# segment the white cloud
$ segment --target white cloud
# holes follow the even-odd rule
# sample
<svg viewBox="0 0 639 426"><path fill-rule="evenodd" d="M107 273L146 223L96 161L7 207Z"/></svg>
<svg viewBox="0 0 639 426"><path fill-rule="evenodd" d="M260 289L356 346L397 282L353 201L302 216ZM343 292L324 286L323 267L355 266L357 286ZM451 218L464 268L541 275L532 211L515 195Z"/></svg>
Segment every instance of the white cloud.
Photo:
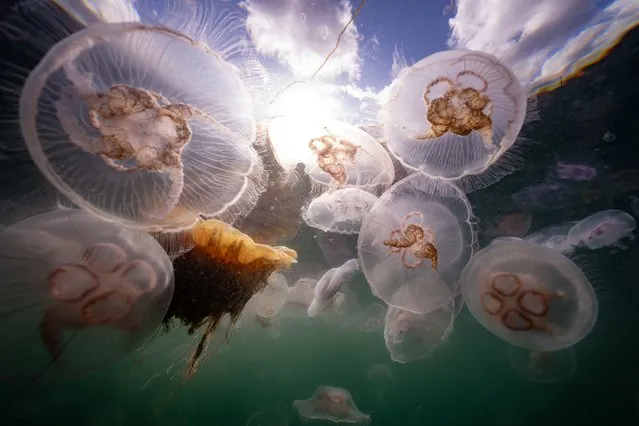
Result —
<svg viewBox="0 0 639 426"><path fill-rule="evenodd" d="M635 0L617 0L604 9L597 8L594 0L508 0L457 0L456 15L448 21L452 31L448 45L458 48L463 47L492 53L507 63L525 84L532 84L564 73L585 57L604 49L624 31L639 20L639 3Z"/></svg>
<svg viewBox="0 0 639 426"><path fill-rule="evenodd" d="M353 10L350 0L318 0L314 1L298 0L245 0L240 4L247 12L246 27L257 49L261 54L274 57L289 68L296 77L308 77L314 73L334 47L340 32L351 18ZM360 55L360 36L354 21L344 33L337 50L323 68L318 78L333 78L345 74L351 79L359 78L362 62Z"/></svg>

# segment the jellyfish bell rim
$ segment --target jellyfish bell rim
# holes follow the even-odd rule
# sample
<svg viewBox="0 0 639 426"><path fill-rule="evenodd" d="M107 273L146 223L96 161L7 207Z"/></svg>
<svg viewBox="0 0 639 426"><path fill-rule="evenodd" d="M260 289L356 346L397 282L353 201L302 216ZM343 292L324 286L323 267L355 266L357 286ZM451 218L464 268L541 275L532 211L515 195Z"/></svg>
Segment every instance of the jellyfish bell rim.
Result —
<svg viewBox="0 0 639 426"><path fill-rule="evenodd" d="M599 314L599 302L593 286L590 280L577 264L568 256L556 250L515 237L504 237L493 240L489 245L475 253L472 259L465 267L460 277L461 291L465 304L473 317L480 325L496 337L510 345L534 351L551 352L567 349L581 342L591 333L597 322ZM483 320L488 316L477 307L477 303L472 302L475 282L470 283L467 277L486 255L492 250L502 250L513 243L531 248L543 254L544 259L560 258L563 264L568 266L572 275L579 278L580 285L572 285L579 295L587 295L587 301L580 300L575 302L580 307L586 305L590 310L590 314L573 335L571 339L562 338L554 340L554 344L543 346L536 346L536 340L531 344L526 344L518 339L508 340L502 330L503 326L495 327L488 327ZM509 329L506 333L518 333Z"/></svg>
<svg viewBox="0 0 639 426"><path fill-rule="evenodd" d="M150 232L172 231L191 228L198 221L201 212L187 210L174 219L169 216L180 203L180 197L166 215L158 220L139 220L124 217L96 206L81 195L55 171L45 152L37 129L38 101L53 71L58 70L71 58L76 58L79 54L100 43L108 42L107 38L137 31L156 32L173 37L215 58L232 72L235 79L240 83L241 81L232 68L219 54L212 50L205 44L169 27L138 22L97 22L60 40L48 50L38 63L30 72L21 90L19 102L19 122L23 140L33 162L49 183L73 204L105 220L119 223L129 228ZM242 197L246 190L246 187L216 212L206 212L206 216L216 216L224 213ZM252 146L247 146L251 159L245 181L260 159ZM250 133L255 140L256 125L254 119ZM238 88L250 99L248 91L240 84ZM226 132L237 133L222 125ZM242 134L236 134L244 139Z"/></svg>

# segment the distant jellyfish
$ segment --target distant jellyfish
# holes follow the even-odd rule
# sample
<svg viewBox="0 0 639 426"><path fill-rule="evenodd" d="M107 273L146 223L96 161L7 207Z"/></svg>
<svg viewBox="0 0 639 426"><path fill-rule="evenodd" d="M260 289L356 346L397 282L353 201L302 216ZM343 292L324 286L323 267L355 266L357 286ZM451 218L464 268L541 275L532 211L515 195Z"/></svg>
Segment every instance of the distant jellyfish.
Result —
<svg viewBox="0 0 639 426"><path fill-rule="evenodd" d="M327 264L332 267L336 267L339 266L349 259L353 258L357 256L357 235L353 234L349 235L330 232L323 232L319 231L315 233L315 239Z"/></svg>
<svg viewBox="0 0 639 426"><path fill-rule="evenodd" d="M520 212L518 213L512 213L504 215L498 220L497 227L486 230L486 234L490 237L523 237L528 231L532 223L532 214L524 212Z"/></svg>
<svg viewBox="0 0 639 426"><path fill-rule="evenodd" d="M378 199L378 197L366 191L356 188L345 188L334 191L326 192L314 199L304 211L302 216L304 220L309 226L328 232L333 232L343 234L353 234L358 233L364 218Z"/></svg>
<svg viewBox="0 0 639 426"><path fill-rule="evenodd" d="M616 140L616 135L611 131L606 131L602 136L602 140L609 142Z"/></svg>
<svg viewBox="0 0 639 426"><path fill-rule="evenodd" d="M488 186L508 173L507 168L484 174L514 143L521 129L526 116L527 100L526 92L510 69L493 56L486 53L467 50L452 50L433 54L402 70L393 82L382 111L382 117L389 150L406 166L432 177L455 180L468 176L474 176L470 185L472 189Z"/></svg>
<svg viewBox="0 0 639 426"><path fill-rule="evenodd" d="M212 218L198 224L183 235L184 244L194 248L174 260L175 278L175 292L167 313L163 320L167 332L177 320L188 328L188 334L193 334L200 328L205 328L195 349L189 359L185 372L187 380L193 377L197 369L198 362L205 350L210 339L221 324L222 318L229 315L231 325L238 319L249 300L268 285L268 279L273 272L289 267L297 261L297 254L294 250L281 246L273 247L255 243L251 238L229 225Z"/></svg>
<svg viewBox="0 0 639 426"><path fill-rule="evenodd" d="M351 259L339 267L328 270L320 279L314 289L314 297L308 308L307 314L311 317L315 317L330 306L343 283L350 281L360 270L358 259Z"/></svg>
<svg viewBox="0 0 639 426"><path fill-rule="evenodd" d="M295 282L295 283L289 290L286 301L287 304L307 310L311 303L314 297L314 290L318 281L310 278L301 278Z"/></svg>
<svg viewBox="0 0 639 426"><path fill-rule="evenodd" d="M453 329L455 313L452 303L448 306L442 307L425 314L417 314L392 307L388 309L385 321L384 336L386 347L393 361L400 363L408 363L427 358L448 339Z"/></svg>
<svg viewBox="0 0 639 426"><path fill-rule="evenodd" d="M383 191L394 181L394 170L391 158L382 146L369 134L358 128L342 122L330 122L324 123L304 120L287 116L278 116L271 121L269 129L269 137L278 160L284 168L289 168L299 163L303 163L308 174L321 187L341 188L347 186L356 186L375 191Z"/></svg>
<svg viewBox="0 0 639 426"><path fill-rule="evenodd" d="M594 180L597 176L597 170L594 168L587 165L582 164L578 164L561 161L556 163L556 173L558 178L563 180L586 181Z"/></svg>
<svg viewBox="0 0 639 426"><path fill-rule="evenodd" d="M511 344L536 351L552 351L567 348L582 340L592 330L598 315L598 302L593 288L587 277L571 260L555 250L519 239L497 239L476 254L465 269L461 279L464 300L473 316L492 333Z"/></svg>
<svg viewBox="0 0 639 426"><path fill-rule="evenodd" d="M577 363L576 351L573 346L561 350L548 352L530 350L515 346L510 346L508 350L508 359L518 376L527 381L535 383L552 383L563 382L571 378L576 371Z"/></svg>
<svg viewBox="0 0 639 426"><path fill-rule="evenodd" d="M360 319L357 326L359 330L366 332L372 332L380 329L384 327L385 319L387 310L387 306L381 303L374 302L370 304L367 308L362 310Z"/></svg>
<svg viewBox="0 0 639 426"><path fill-rule="evenodd" d="M287 418L285 414L278 410L262 410L253 414L249 419L246 424L246 426L288 426L288 422Z"/></svg>
<svg viewBox="0 0 639 426"><path fill-rule="evenodd" d="M360 316L361 310L357 293L347 288L342 288L336 294L331 304L317 316L330 326L342 329L350 329L355 327Z"/></svg>
<svg viewBox="0 0 639 426"><path fill-rule="evenodd" d="M612 246L621 249L628 247L620 241L624 238L634 239L633 231L636 229L636 220L629 214L620 210L606 210L595 213L589 216L578 223L569 231L568 238L583 244L588 248L592 250L608 246Z"/></svg>
<svg viewBox="0 0 639 426"><path fill-rule="evenodd" d="M596 188L590 189L577 182L563 181L553 181L529 185L511 195L511 199L516 206L525 211L536 212L556 211L572 207L579 207L584 205L588 205L600 198L601 194Z"/></svg>
<svg viewBox="0 0 639 426"><path fill-rule="evenodd" d="M260 292L253 296L256 300L255 305L255 320L264 327L268 327L275 324L278 315L286 302L289 290L286 278L280 273L274 272L268 277L266 287Z"/></svg>
<svg viewBox="0 0 639 426"><path fill-rule="evenodd" d="M476 243L474 219L469 202L461 190L447 181L431 179L420 173L410 176L395 184L381 196L366 218L360 230L358 245L358 253L362 270L374 294L388 305L416 313L425 313L449 304L452 298L452 288L472 254Z"/></svg>
<svg viewBox="0 0 639 426"><path fill-rule="evenodd" d="M326 421L341 424L370 425L371 420L370 416L359 411L350 393L346 389L330 386L320 386L315 391L312 397L305 400L294 400L293 407L298 413L302 421Z"/></svg>
<svg viewBox="0 0 639 426"><path fill-rule="evenodd" d="M376 364L371 367L367 373L367 377L372 384L374 388L375 395L375 399L379 402L383 400L387 390L392 384L395 380L394 376L388 366L384 364Z"/></svg>
<svg viewBox="0 0 639 426"><path fill-rule="evenodd" d="M579 241L570 239L568 238L571 230L579 221L570 221L546 227L536 231L524 237L524 240L533 243L541 245L545 247L559 251L567 255L573 253Z"/></svg>
<svg viewBox="0 0 639 426"><path fill-rule="evenodd" d="M145 230L178 229L193 225L200 215L211 216L220 214L244 199L258 196L248 193L249 182L259 160L251 144L255 137L253 103L247 81L235 65L225 59L226 54L208 41L220 42L222 28L211 27L212 19L201 19L202 14L209 15L208 5L182 5L169 13L142 13L140 22L96 23L70 35L63 30L67 26L48 8L39 12L38 24L24 29L34 46L38 46L40 36L54 34L60 41L51 48L26 80L20 97L20 123L24 139L33 160L45 177L73 203L102 217ZM217 20L225 26L233 20Z"/></svg>
<svg viewBox="0 0 639 426"><path fill-rule="evenodd" d="M0 375L3 380L22 383L57 382L72 379L95 370L134 350L159 327L169 305L174 290L172 262L158 243L146 233L122 228L116 223L103 221L82 210L66 209L34 216L3 230L0 234L0 269L2 273L0 312L0 332L2 339L0 354Z"/></svg>

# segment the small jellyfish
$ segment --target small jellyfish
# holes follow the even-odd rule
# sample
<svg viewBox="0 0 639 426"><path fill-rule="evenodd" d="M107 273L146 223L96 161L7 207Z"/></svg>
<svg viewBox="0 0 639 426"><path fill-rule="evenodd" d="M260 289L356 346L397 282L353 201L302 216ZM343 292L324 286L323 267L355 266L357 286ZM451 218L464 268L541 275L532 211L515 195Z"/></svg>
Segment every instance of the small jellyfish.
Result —
<svg viewBox="0 0 639 426"><path fill-rule="evenodd" d="M253 296L255 299L255 318L262 326L267 327L275 324L278 315L286 302L289 290L286 278L280 273L274 272L268 277L266 287L260 292Z"/></svg>
<svg viewBox="0 0 639 426"><path fill-rule="evenodd" d="M546 182L530 185L523 188L510 196L516 206L525 211L539 212L554 211L584 205L588 205L599 199L602 194L600 190L595 187L584 186L576 182L565 181L561 182Z"/></svg>
<svg viewBox="0 0 639 426"><path fill-rule="evenodd" d="M532 223L532 214L530 213L520 212L522 213L512 213L502 216L499 220L496 227L486 230L486 235L490 237L523 237L528 231Z"/></svg>
<svg viewBox="0 0 639 426"><path fill-rule="evenodd" d="M616 140L616 135L611 131L606 131L602 136L602 140L609 142Z"/></svg>
<svg viewBox="0 0 639 426"><path fill-rule="evenodd" d="M310 226L326 232L331 232L343 234L353 234L358 233L364 218L378 199L378 197L370 193L357 188L345 188L327 192L314 199L304 211L302 216L305 222Z"/></svg>
<svg viewBox="0 0 639 426"><path fill-rule="evenodd" d="M587 277L571 260L555 250L519 239L509 238L496 240L475 255L465 269L461 277L462 290L465 302L473 316L492 333L511 344L536 351L552 351L567 348L582 340L592 330L598 315L598 303L594 290Z"/></svg>
<svg viewBox="0 0 639 426"><path fill-rule="evenodd" d="M286 169L303 162L312 180L321 187L340 188L346 186L357 186L368 190L383 191L394 181L394 170L391 158L382 146L371 136L359 128L340 122L330 122L326 123L308 122L293 117L279 116L271 121L269 129L269 137L276 155L280 164Z"/></svg>
<svg viewBox="0 0 639 426"><path fill-rule="evenodd" d="M24 140L34 162L46 178L73 203L102 217L145 230L178 229L193 225L200 214L210 216L221 214L244 198L243 205L254 205L245 199L258 196L247 189L260 160L251 145L255 137L255 122L252 114L253 102L247 83L234 65L225 59L226 53L206 43L220 37L221 28L210 27L212 20L198 18L209 6L183 5L169 13L144 13L138 22L106 23L100 22L68 35L49 9L33 22L44 22L41 28L35 27L28 38L38 47L38 35L58 37L59 42L51 48L26 80L20 97L20 123ZM187 15L197 24L185 25ZM211 29L216 36L207 35Z"/></svg>
<svg viewBox="0 0 639 426"><path fill-rule="evenodd" d="M574 241L582 243L588 248L593 250L608 246L612 246L623 250L628 247L619 240L625 238L634 239L633 231L636 229L636 220L629 214L620 210L606 210L595 213L589 216L578 223L569 231L568 238Z"/></svg>
<svg viewBox="0 0 639 426"><path fill-rule="evenodd" d="M492 184L508 173L506 168L482 175L492 165L513 145L520 131L526 116L527 101L526 92L512 72L496 58L486 53L467 50L452 50L433 54L402 70L394 81L382 110L382 118L386 134L388 148L406 167L423 172L428 176L454 180L473 175L471 187L475 189Z"/></svg>
<svg viewBox="0 0 639 426"><path fill-rule="evenodd" d="M299 278L289 290L286 301L289 305L301 308L305 310L309 307L314 297L314 289L317 284L317 280L309 278Z"/></svg>
<svg viewBox="0 0 639 426"><path fill-rule="evenodd" d="M452 297L452 288L472 254L476 243L474 220L469 202L462 191L450 182L430 178L418 172L397 183L381 196L364 221L358 238L358 254L362 270L374 294L388 305L417 313L426 313L439 307L448 305Z"/></svg>
<svg viewBox="0 0 639 426"><path fill-rule="evenodd" d="M591 181L597 177L597 170L590 166L582 164L576 164L560 161L556 165L556 174L558 178L563 180L584 181Z"/></svg>
<svg viewBox="0 0 639 426"><path fill-rule="evenodd" d="M93 371L135 349L158 328L173 296L173 268L170 260L160 245L149 234L122 228L116 223L103 221L81 210L67 209L33 216L0 232L0 267L2 274L0 313L0 333L3 337L0 354L0 377L9 381L24 383L56 382L71 379Z"/></svg>
<svg viewBox="0 0 639 426"><path fill-rule="evenodd" d="M375 398L377 402L381 402L384 398L385 392L395 380L394 376L388 366L383 364L376 364L371 367L367 373L367 377L372 383L374 388L375 394Z"/></svg>
<svg viewBox="0 0 639 426"><path fill-rule="evenodd" d="M288 422L287 418L285 414L278 410L263 410L255 413L250 417L245 426L288 426Z"/></svg>
<svg viewBox="0 0 639 426"><path fill-rule="evenodd" d="M577 363L576 351L573 346L561 350L548 352L530 350L515 346L510 346L508 350L508 359L518 376L529 382L536 383L552 383L563 382L571 378L576 371Z"/></svg>
<svg viewBox="0 0 639 426"><path fill-rule="evenodd" d="M387 306L383 304L374 302L370 304L367 308L362 311L357 327L360 330L366 332L373 332L384 327L385 319L387 311Z"/></svg>
<svg viewBox="0 0 639 426"><path fill-rule="evenodd" d="M309 317L315 317L328 308L332 304L337 293L345 282L352 280L355 274L360 271L358 259L351 259L339 267L328 270L320 279L314 289L314 296L312 301L308 308L307 312Z"/></svg>
<svg viewBox="0 0 639 426"><path fill-rule="evenodd" d="M369 425L371 421L370 416L359 411L350 393L346 390L338 387L328 386L320 386L315 391L312 397L305 400L294 400L293 407L298 413L302 421L327 421L340 424L340 423L362 425Z"/></svg>
<svg viewBox="0 0 639 426"><path fill-rule="evenodd" d="M571 221L546 227L532 233L523 238L524 240L532 243L541 245L548 248L559 251L567 255L573 253L579 241L569 239L569 234L572 229L579 221Z"/></svg>
<svg viewBox="0 0 639 426"><path fill-rule="evenodd" d="M437 309L425 314L418 314L391 307L388 310L385 321L384 336L386 347L393 361L400 363L408 363L430 357L436 349L447 340L452 332L455 318L455 310L452 304Z"/></svg>

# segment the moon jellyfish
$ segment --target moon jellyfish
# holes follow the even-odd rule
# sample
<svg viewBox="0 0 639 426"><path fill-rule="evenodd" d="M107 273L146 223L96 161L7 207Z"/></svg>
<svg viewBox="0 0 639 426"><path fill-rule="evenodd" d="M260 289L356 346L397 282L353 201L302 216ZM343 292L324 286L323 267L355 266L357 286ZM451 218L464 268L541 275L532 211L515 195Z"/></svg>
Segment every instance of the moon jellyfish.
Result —
<svg viewBox="0 0 639 426"><path fill-rule="evenodd" d="M333 268L327 271L320 279L314 289L314 296L312 301L308 308L307 312L309 317L315 317L330 306L343 283L351 280L360 269L357 259L351 259L338 268Z"/></svg>
<svg viewBox="0 0 639 426"><path fill-rule="evenodd" d="M212 219L196 224L184 237L184 244L194 248L174 260L176 286L174 295L164 320L165 328L169 329L176 319L188 327L188 333L192 334L203 325L204 332L189 361L186 371L186 378L190 379L195 373L198 361L206 347L207 343L225 315L230 316L231 324L235 322L251 297L266 288L268 278L272 273L280 269L289 267L296 262L297 254L294 250L280 246L274 247L257 244L249 237L231 226L217 220Z"/></svg>
<svg viewBox="0 0 639 426"><path fill-rule="evenodd" d="M359 330L366 332L371 332L375 331L384 327L387 310L387 306L383 304L379 303L372 303L365 309L361 313L360 321L357 326Z"/></svg>
<svg viewBox="0 0 639 426"><path fill-rule="evenodd" d="M449 304L453 296L452 288L472 254L476 243L476 238L470 204L462 191L449 182L430 178L420 173L410 176L397 183L384 193L373 207L361 226L358 243L358 253L362 270L374 294L388 305L416 313L426 313Z"/></svg>
<svg viewBox="0 0 639 426"><path fill-rule="evenodd" d="M287 304L297 307L301 307L305 310L309 307L314 297L314 289L317 284L317 280L309 278L301 278L295 282L295 283L289 290L286 301Z"/></svg>
<svg viewBox="0 0 639 426"><path fill-rule="evenodd" d="M255 320L264 327L268 327L273 325L277 322L277 317L286 302L289 290L286 278L279 273L275 272L268 277L266 287L259 293L253 296L255 299Z"/></svg>
<svg viewBox="0 0 639 426"><path fill-rule="evenodd" d="M492 184L508 173L506 168L482 175L513 145L522 127L526 114L527 99L526 92L510 69L493 56L486 53L467 50L452 50L433 54L402 70L394 81L382 110L382 118L386 134L388 148L405 166L422 172L429 176L452 180L471 175L477 176L470 185L475 189Z"/></svg>
<svg viewBox="0 0 639 426"><path fill-rule="evenodd" d="M250 417L245 426L288 426L288 422L287 418L285 414L278 410L263 410L255 413Z"/></svg>
<svg viewBox="0 0 639 426"><path fill-rule="evenodd" d="M310 226L326 232L333 232L343 234L353 234L358 233L364 218L378 199L378 197L370 193L357 188L345 188L334 191L324 193L312 201L304 212L302 216L305 222Z"/></svg>
<svg viewBox="0 0 639 426"><path fill-rule="evenodd" d="M394 170L391 158L380 144L371 136L359 128L340 122L318 123L285 116L279 116L271 121L269 129L269 137L279 162L285 170L299 163L303 163L312 180L322 187L340 188L346 186L355 186L383 191L394 181Z"/></svg>
<svg viewBox="0 0 639 426"><path fill-rule="evenodd" d="M567 255L572 253L579 242L569 238L569 234L571 230L578 222L576 221L572 221L546 227L532 233L523 238L524 240L532 243L541 245L545 247L559 251Z"/></svg>
<svg viewBox="0 0 639 426"><path fill-rule="evenodd" d="M204 43L167 26L133 22L120 23L96 23L63 39L52 48L31 73L22 90L20 101L20 122L23 136L33 161L49 181L75 204L102 217L123 222L126 226L146 229L179 228L193 225L199 214L211 216L221 214L242 197L258 158L251 144L255 137L255 125L252 113L253 104L248 91L235 68Z"/></svg>
<svg viewBox="0 0 639 426"><path fill-rule="evenodd" d="M572 377L576 371L577 361L576 350L572 347L552 352L534 351L515 346L510 346L508 352L508 359L518 376L527 381L535 383L554 383L566 381Z"/></svg>
<svg viewBox="0 0 639 426"><path fill-rule="evenodd" d="M522 237L529 231L533 218L531 213L511 213L505 215L500 218L495 228L491 228L485 231L486 235L490 237Z"/></svg>
<svg viewBox="0 0 639 426"><path fill-rule="evenodd" d="M553 351L569 347L580 341L590 332L596 321L598 313L598 302L593 288L587 277L571 260L555 250L515 238L496 240L476 254L463 272L461 279L464 300L473 316L492 333L511 344L536 351Z"/></svg>
<svg viewBox="0 0 639 426"><path fill-rule="evenodd" d="M400 363L408 363L430 357L437 348L448 339L453 329L455 314L453 303L448 306L439 308L426 314L417 314L392 307L388 309L385 321L384 336L386 347L393 361Z"/></svg>
<svg viewBox="0 0 639 426"><path fill-rule="evenodd" d="M620 210L604 210L589 216L578 223L571 229L568 235L569 239L582 243L588 248L592 250L601 248L607 246L613 246L622 249L628 248L620 240L624 238L634 239L633 231L636 229L636 220L629 214Z"/></svg>
<svg viewBox="0 0 639 426"><path fill-rule="evenodd" d="M170 260L160 245L149 234L122 228L113 222L102 221L82 210L68 209L33 216L0 232L0 267L2 274L0 313L0 333L3 337L0 360L2 378L14 382L56 382L74 378L93 371L133 350L155 331L167 311L173 292L173 268Z"/></svg>
<svg viewBox="0 0 639 426"><path fill-rule="evenodd" d="M359 411L350 393L345 389L332 386L319 386L311 397L305 400L294 400L293 407L298 413L302 421L327 421L340 424L344 423L360 425L369 425L371 420L370 416Z"/></svg>
<svg viewBox="0 0 639 426"><path fill-rule="evenodd" d="M384 398L385 392L393 383L395 379L391 371L387 365L381 364L375 364L368 370L367 376L370 382L372 382L375 394L375 398L377 402L381 402Z"/></svg>

